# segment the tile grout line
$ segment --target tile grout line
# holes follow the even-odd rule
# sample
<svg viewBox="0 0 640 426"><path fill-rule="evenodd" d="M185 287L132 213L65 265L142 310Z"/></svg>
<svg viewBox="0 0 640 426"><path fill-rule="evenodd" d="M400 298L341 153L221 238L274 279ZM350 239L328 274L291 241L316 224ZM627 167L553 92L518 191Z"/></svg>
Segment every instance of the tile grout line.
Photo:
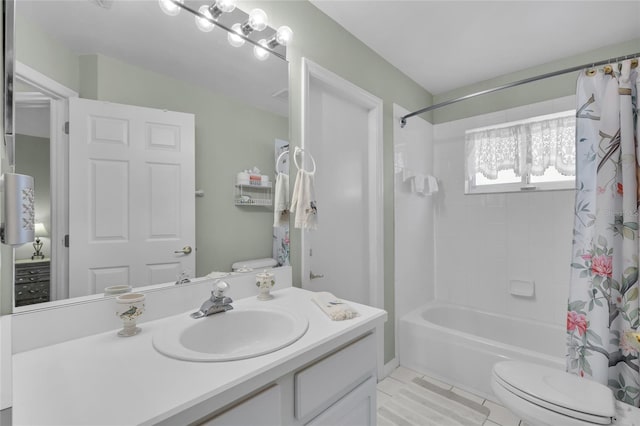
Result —
<svg viewBox="0 0 640 426"><path fill-rule="evenodd" d="M392 398L393 398L393 395L390 394L379 389L377 389L377 391L382 393Z"/></svg>

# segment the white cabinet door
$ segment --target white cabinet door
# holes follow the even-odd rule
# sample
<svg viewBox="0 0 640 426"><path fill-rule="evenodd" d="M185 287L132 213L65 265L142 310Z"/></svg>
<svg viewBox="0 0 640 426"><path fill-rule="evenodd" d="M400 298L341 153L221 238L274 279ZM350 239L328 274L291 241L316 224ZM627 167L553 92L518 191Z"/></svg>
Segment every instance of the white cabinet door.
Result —
<svg viewBox="0 0 640 426"><path fill-rule="evenodd" d="M376 382L375 377L371 377L307 424L309 426L371 426L376 424Z"/></svg>
<svg viewBox="0 0 640 426"><path fill-rule="evenodd" d="M119 284L138 286L174 281L178 273L186 269L195 272L195 251L190 254L174 253L186 246L195 247L195 167L194 116L190 114L76 98L70 98L69 167L69 296L74 297L100 292L107 286Z"/></svg>
<svg viewBox="0 0 640 426"><path fill-rule="evenodd" d="M295 400L295 415L298 420L305 421L318 413L354 388L365 379L373 375L376 368L375 347L376 342L374 334L369 334L346 347L322 359L316 363L294 374Z"/></svg>

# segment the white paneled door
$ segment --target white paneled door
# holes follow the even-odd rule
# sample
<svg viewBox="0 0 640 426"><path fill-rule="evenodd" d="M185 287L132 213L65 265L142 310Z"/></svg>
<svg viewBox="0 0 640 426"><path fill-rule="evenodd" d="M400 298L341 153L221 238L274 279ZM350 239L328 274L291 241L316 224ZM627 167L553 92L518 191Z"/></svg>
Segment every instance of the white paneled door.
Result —
<svg viewBox="0 0 640 426"><path fill-rule="evenodd" d="M382 115L383 105L382 100L303 57L303 149L314 157L317 165L315 176L318 223L318 229L302 231L301 281L303 288L313 291L328 291L341 298L381 308L385 308L384 293L384 261L382 168ZM381 325L376 331L378 377L384 377L384 330ZM309 167L308 159L304 159L305 167Z"/></svg>
<svg viewBox="0 0 640 426"><path fill-rule="evenodd" d="M75 98L71 98L69 106L70 127L69 135L69 296L73 297L102 292L104 288L113 285L128 284L134 287L176 280L177 275L185 269L195 273L195 169L194 116L190 114Z"/></svg>
<svg viewBox="0 0 640 426"><path fill-rule="evenodd" d="M309 61L305 61L306 71L304 150L315 158L317 166L315 178L318 218L318 230L303 231L302 240L303 250L302 287L312 291L328 291L341 298L383 308L382 167L382 102L371 94ZM303 153L304 168L311 168L310 163Z"/></svg>
<svg viewBox="0 0 640 426"><path fill-rule="evenodd" d="M313 291L329 291L339 297L365 304L371 304L369 280L369 252L367 175L368 165L367 147L368 129L368 111L340 93L336 93L321 82L312 77L309 87L309 112L312 131L305 147L314 157L318 165L315 177L319 224L318 230L309 232L306 239L308 246L306 253L310 270L309 281L304 287Z"/></svg>

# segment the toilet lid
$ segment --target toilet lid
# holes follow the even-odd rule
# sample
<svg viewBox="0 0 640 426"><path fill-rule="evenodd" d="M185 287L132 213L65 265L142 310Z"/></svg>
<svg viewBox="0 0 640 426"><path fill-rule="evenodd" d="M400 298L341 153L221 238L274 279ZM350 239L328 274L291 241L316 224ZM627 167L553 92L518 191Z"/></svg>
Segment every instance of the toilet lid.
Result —
<svg viewBox="0 0 640 426"><path fill-rule="evenodd" d="M557 412L577 418L603 424L609 424L615 415L615 403L612 391L607 387L599 383L570 374L563 371L529 363L514 361L504 361L495 364L493 370L494 375L504 387L521 397L533 403ZM602 423L596 419L601 417Z"/></svg>

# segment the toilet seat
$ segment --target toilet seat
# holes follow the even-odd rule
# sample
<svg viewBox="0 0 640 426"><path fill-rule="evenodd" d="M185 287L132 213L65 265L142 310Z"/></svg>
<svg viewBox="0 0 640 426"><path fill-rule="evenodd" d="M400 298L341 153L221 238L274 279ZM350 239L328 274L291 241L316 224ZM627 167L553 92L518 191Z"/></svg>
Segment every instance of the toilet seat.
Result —
<svg viewBox="0 0 640 426"><path fill-rule="evenodd" d="M533 404L538 409L548 410L561 416L593 424L612 424L616 411L612 391L607 387L598 383L558 370L525 362L509 361L503 361L494 365L493 372L493 377L495 384L522 400L526 404Z"/></svg>

